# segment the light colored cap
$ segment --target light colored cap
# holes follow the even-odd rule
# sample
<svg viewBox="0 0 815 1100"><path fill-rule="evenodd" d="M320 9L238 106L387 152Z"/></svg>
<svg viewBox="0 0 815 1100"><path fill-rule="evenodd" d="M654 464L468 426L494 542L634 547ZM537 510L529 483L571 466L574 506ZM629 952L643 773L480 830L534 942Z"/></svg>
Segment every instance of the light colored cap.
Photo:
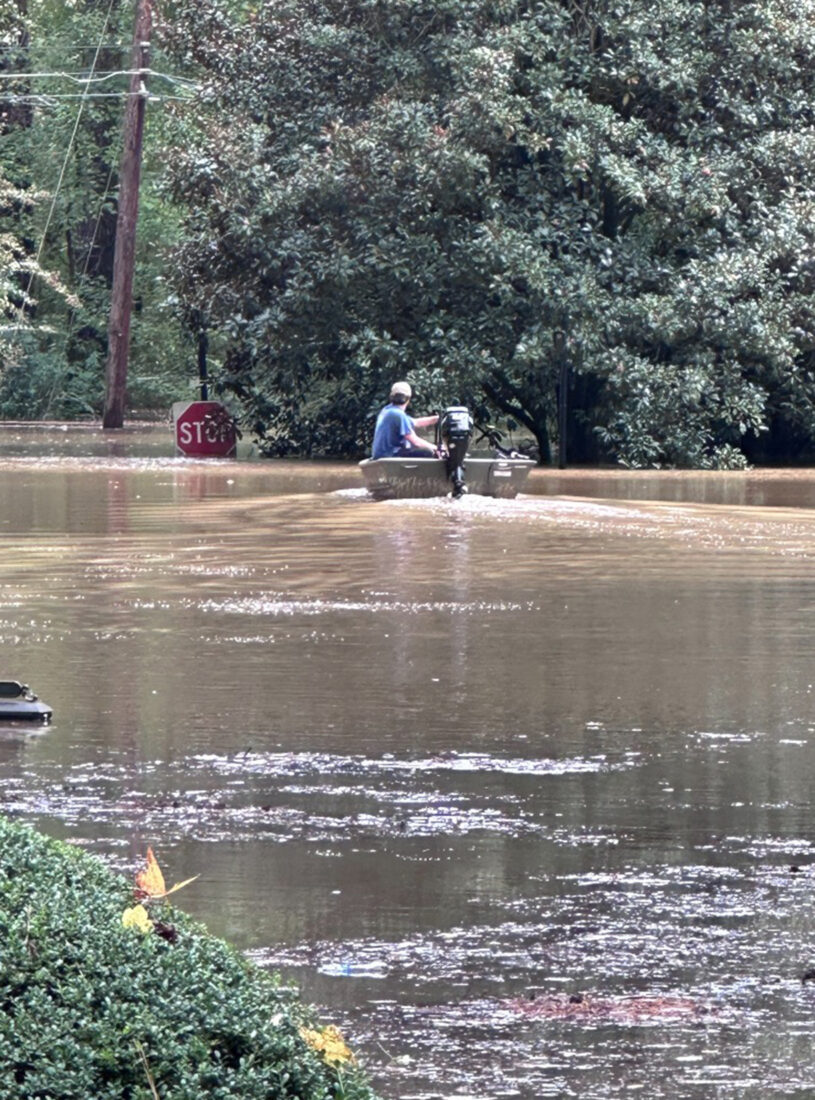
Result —
<svg viewBox="0 0 815 1100"><path fill-rule="evenodd" d="M392 384L390 395L392 397L398 395L407 396L409 399L412 395L412 391L411 386L406 382L402 381L398 381Z"/></svg>

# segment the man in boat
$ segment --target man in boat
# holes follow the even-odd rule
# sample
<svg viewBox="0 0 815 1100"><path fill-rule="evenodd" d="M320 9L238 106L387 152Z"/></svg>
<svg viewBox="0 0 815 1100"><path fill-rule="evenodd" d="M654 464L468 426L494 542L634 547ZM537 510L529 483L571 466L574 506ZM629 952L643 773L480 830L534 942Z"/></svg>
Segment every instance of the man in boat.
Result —
<svg viewBox="0 0 815 1100"><path fill-rule="evenodd" d="M414 429L434 426L439 419L438 414L419 418L411 418L405 410L412 396L412 391L408 382L398 381L392 385L389 402L380 412L377 418L372 451L372 459L389 458L428 458L441 457L440 452L435 445L419 437Z"/></svg>

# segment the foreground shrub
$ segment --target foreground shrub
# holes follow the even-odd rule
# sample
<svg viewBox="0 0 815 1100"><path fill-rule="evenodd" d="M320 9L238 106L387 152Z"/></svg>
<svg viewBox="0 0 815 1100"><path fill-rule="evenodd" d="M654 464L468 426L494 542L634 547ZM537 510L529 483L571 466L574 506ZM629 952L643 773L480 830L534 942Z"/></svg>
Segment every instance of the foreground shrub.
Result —
<svg viewBox="0 0 815 1100"><path fill-rule="evenodd" d="M0 1095L5 1100L188 1100L376 1100L334 1029L320 1029L292 991L165 903L150 910L151 923L133 918L133 888L92 856L0 817ZM321 1041L324 1035L338 1038L336 1042Z"/></svg>

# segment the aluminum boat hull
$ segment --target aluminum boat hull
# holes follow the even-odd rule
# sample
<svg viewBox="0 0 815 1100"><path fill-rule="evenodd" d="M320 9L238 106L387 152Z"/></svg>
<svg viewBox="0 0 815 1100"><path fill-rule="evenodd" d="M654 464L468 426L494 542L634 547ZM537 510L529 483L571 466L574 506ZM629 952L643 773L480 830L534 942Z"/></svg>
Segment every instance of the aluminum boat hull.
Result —
<svg viewBox="0 0 815 1100"><path fill-rule="evenodd" d="M387 459L368 459L361 462L360 467L368 491L376 500L439 497L450 495L452 487L444 459L421 459L391 458ZM509 499L517 496L535 462L526 458L492 457L467 457L464 466L466 490L470 494Z"/></svg>

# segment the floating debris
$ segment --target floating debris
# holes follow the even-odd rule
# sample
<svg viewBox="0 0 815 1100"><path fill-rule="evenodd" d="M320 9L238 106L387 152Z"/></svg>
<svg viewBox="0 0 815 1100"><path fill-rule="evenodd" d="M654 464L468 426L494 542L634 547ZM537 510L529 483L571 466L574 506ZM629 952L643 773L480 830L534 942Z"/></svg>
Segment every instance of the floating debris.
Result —
<svg viewBox="0 0 815 1100"><path fill-rule="evenodd" d="M691 997L672 994L656 995L630 995L611 997L579 993L568 995L562 994L548 995L531 999L518 998L508 1002L509 1007L525 1017L549 1019L572 1018L592 1020L606 1020L620 1024L638 1024L675 1019L684 1019L707 1015L712 1011L709 1006Z"/></svg>

